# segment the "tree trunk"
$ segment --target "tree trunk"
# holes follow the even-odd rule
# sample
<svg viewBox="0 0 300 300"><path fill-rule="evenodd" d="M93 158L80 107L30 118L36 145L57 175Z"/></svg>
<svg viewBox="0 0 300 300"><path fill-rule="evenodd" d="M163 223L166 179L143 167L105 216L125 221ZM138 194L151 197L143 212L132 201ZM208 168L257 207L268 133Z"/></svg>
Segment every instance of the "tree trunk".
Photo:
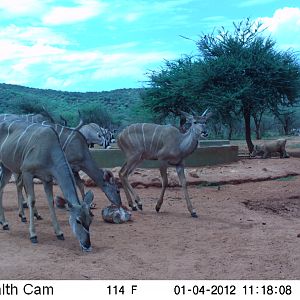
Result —
<svg viewBox="0 0 300 300"><path fill-rule="evenodd" d="M227 139L230 140L232 139L233 129L233 125L231 124L229 124L228 128L228 132Z"/></svg>
<svg viewBox="0 0 300 300"><path fill-rule="evenodd" d="M261 139L260 124L259 124L255 122L255 129L256 139L259 140Z"/></svg>
<svg viewBox="0 0 300 300"><path fill-rule="evenodd" d="M289 125L287 121L283 126L284 131L284 135L288 135L289 133Z"/></svg>
<svg viewBox="0 0 300 300"><path fill-rule="evenodd" d="M243 116L244 114L245 130L245 137L248 149L251 154L253 152L254 146L251 139L251 115L249 110L244 110Z"/></svg>
<svg viewBox="0 0 300 300"><path fill-rule="evenodd" d="M261 138L261 124L263 112L262 110L261 112L259 112L255 114L253 114L253 118L255 126L255 129L256 139L260 140Z"/></svg>

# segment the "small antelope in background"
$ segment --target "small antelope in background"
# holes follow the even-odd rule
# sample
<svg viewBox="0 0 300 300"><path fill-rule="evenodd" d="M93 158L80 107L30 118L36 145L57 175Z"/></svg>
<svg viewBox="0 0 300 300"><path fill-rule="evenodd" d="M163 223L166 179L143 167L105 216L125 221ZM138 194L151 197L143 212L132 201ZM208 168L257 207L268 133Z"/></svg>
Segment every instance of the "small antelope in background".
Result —
<svg viewBox="0 0 300 300"><path fill-rule="evenodd" d="M181 133L176 127L169 125L162 125L142 123L133 124L125 128L119 135L117 142L119 147L126 154L126 161L120 170L119 174L129 205L133 210L137 210L135 202L142 211L142 204L140 199L128 181L128 177L142 160L158 160L160 163L160 171L162 178L162 190L158 201L156 205L156 211L159 212L162 204L165 191L168 183L167 172L168 166L175 166L181 184L188 209L192 217L197 217L196 212L192 205L188 194L183 162L184 158L191 154L197 147L199 138L204 138L208 136L206 129L206 122L212 113L207 113L208 109L200 116L193 115L182 112L191 126L186 133Z"/></svg>
<svg viewBox="0 0 300 300"><path fill-rule="evenodd" d="M250 157L261 156L265 159L266 158L270 157L274 153L278 153L280 154L280 158L289 158L289 156L286 151L286 148L285 150L287 140L285 139L276 139L278 140L271 141L267 141L260 145L255 145L253 151L250 155Z"/></svg>

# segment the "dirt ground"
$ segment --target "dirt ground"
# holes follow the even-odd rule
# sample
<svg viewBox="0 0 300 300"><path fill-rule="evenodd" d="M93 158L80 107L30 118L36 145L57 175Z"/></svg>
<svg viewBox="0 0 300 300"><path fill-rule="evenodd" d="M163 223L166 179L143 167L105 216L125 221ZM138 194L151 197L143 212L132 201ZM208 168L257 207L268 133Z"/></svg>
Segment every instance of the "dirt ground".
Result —
<svg viewBox="0 0 300 300"><path fill-rule="evenodd" d="M174 171L170 171L171 187L167 189L164 203L159 214L155 212L155 204L160 192L158 170L137 170L131 179L144 204L144 211L133 212L132 221L122 224L106 224L101 217L101 209L109 204L104 195L98 188L92 187L97 208L93 211L95 216L90 229L93 249L92 253L82 253L68 223L68 211L57 209L58 218L65 236L65 241L57 240L54 234L42 185L36 184L37 208L44 219L36 222L39 243L35 245L30 244L28 233L28 224L22 224L17 216L16 190L13 183L8 184L4 193L4 206L7 219L10 225L10 231L0 230L0 279L196 279L300 279L300 158L283 159L273 158L268 160L256 159L244 159L232 164L186 170L190 185L188 189L199 218L191 218L182 195L181 189L177 186ZM122 189L123 203L127 203Z"/></svg>

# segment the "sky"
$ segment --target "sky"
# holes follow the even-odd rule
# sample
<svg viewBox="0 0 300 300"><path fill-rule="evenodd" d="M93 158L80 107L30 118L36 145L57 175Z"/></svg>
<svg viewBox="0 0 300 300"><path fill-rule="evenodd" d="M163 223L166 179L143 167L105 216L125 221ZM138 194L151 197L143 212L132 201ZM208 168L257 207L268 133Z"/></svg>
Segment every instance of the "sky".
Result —
<svg viewBox="0 0 300 300"><path fill-rule="evenodd" d="M197 55L198 51L195 42L201 34L210 33L223 26L229 31L233 30L233 23L249 17L253 20L260 20L268 29L264 32L276 40L278 50L292 49L300 55L300 0L122 0L0 0L0 83L16 84L36 88L83 92L92 91L105 91L123 88L137 88L147 86L149 70L159 70L166 60L173 60L185 55ZM192 40L182 38L184 35Z"/></svg>

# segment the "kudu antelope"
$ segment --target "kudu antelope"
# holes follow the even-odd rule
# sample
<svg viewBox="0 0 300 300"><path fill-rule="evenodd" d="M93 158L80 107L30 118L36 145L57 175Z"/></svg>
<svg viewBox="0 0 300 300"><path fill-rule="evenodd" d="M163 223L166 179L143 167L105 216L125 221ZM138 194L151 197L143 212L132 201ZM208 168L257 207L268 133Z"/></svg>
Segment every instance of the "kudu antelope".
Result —
<svg viewBox="0 0 300 300"><path fill-rule="evenodd" d="M12 173L21 174L23 183L28 194L28 198L30 217L29 231L31 243L37 243L37 237L34 222L34 215L35 199L33 178L39 178L43 183L45 192L47 197L51 218L55 233L58 239L65 239L58 223L53 205L53 178L55 178L62 191L70 209L70 213L69 222L73 232L80 243L81 247L84 251L91 251L89 227L92 221L89 210L89 206L93 198L93 194L89 191L85 196L82 203L79 199L76 190L74 176L63 151L57 133L50 127L43 126L40 124L26 122L17 119L15 120L0 121L0 161L2 169L0 181L0 222L3 226L3 229L9 229L8 224L5 219L2 203L3 190L10 178Z"/></svg>
<svg viewBox="0 0 300 300"><path fill-rule="evenodd" d="M185 179L183 160L197 148L199 138L203 138L207 136L206 126L206 122L210 115L207 110L200 116L195 116L182 112L191 126L186 133L181 133L176 127L169 125L162 125L142 123L133 124L124 129L119 135L117 142L119 147L125 154L126 160L119 172L120 179L122 183L129 205L133 210L137 210L135 201L140 209L142 209L142 204L140 199L128 181L128 177L142 160L156 160L160 161L160 171L162 178L162 190L158 201L156 205L156 211L159 212L162 204L165 191L168 183L167 172L168 165L175 166L182 187L188 210L193 217L197 217L196 212L191 203L187 190L186 177Z"/></svg>
<svg viewBox="0 0 300 300"><path fill-rule="evenodd" d="M103 146L104 149L107 149L109 145L109 142L105 134L104 128L100 127L98 124L94 123L88 123L90 124L83 125L79 130L83 135L85 137L88 144L91 148L93 148L95 143L96 144L102 146Z"/></svg>
<svg viewBox="0 0 300 300"><path fill-rule="evenodd" d="M82 196L84 196L84 185L79 175L80 170L84 171L96 184L105 194L109 201L118 206L122 205L119 188L118 188L112 172L103 169L99 169L90 152L84 136L79 132L82 122L74 128L67 127L57 124L43 122L42 125L46 127L52 127L57 133L64 152L74 174L76 182ZM19 216L24 223L26 219L22 204L19 208ZM19 183L17 186L19 202L22 202L22 187ZM35 215L39 216L37 211L35 208ZM5 119L9 118L7 114ZM0 115L0 121L1 119L2 115ZM11 118L15 120L15 117Z"/></svg>

